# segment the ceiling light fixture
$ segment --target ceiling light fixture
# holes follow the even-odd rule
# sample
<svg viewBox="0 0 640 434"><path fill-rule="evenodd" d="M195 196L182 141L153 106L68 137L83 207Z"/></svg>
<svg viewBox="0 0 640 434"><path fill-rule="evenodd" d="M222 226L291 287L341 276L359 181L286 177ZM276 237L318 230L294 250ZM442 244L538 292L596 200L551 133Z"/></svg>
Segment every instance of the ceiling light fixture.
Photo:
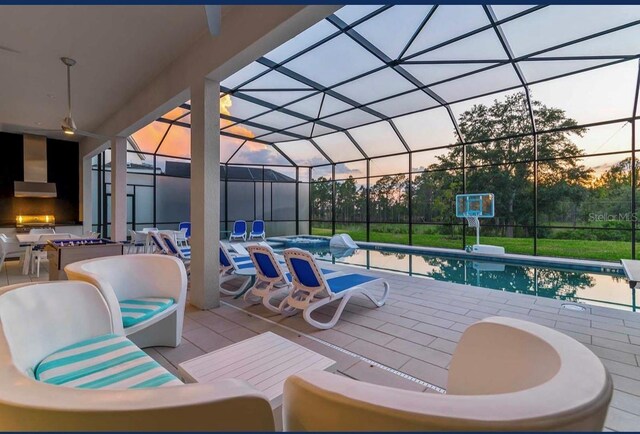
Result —
<svg viewBox="0 0 640 434"><path fill-rule="evenodd" d="M73 135L76 129L77 129L74 120L69 116L68 116L64 118L62 122L61 127L64 133L68 135Z"/></svg>

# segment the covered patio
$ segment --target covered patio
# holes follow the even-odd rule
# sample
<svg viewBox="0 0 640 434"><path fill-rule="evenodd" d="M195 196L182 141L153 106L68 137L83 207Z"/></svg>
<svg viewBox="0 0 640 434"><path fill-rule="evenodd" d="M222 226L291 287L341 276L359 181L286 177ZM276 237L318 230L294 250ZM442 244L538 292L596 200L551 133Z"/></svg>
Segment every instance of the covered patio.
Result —
<svg viewBox="0 0 640 434"><path fill-rule="evenodd" d="M19 111L0 110L0 136L20 167L3 178L3 243L24 233L23 216L41 214L69 238L20 245L0 265L0 287L15 285L0 295L0 304L37 283L65 286L57 276L70 277L69 291L95 287L94 309L105 315L109 339L121 339L153 358L162 374L131 386L144 389L152 381L213 383L214 370L202 371L216 353L232 366L247 350L235 345L270 332L336 363L325 369L366 384L446 396L454 354L466 332L502 318L520 320L511 329L531 325L533 339L550 345L549 360L542 349L530 344L532 364L508 367L522 382L513 393L531 390L563 358L561 341L576 344L602 376L596 415L614 386L603 429L613 432L640 429L640 327L634 281L620 262L637 260L637 135L640 91L640 6L481 5L220 6L218 35L201 6L130 7L42 7L37 16L46 32L47 15L87 23L77 34L61 32L56 41L70 53L47 49L41 32L21 46L18 38L7 39L16 54L38 52L58 67L59 56L77 56L77 65L67 66L67 88L43 86L23 98L11 90ZM322 331L301 314L289 316L280 303L286 296L313 301L340 293L329 286L332 273L388 283L390 296L372 284L370 294L383 301L379 307L357 292L340 313L337 301L322 307L312 315L322 322L337 317L337 324ZM132 27L115 19L119 12L140 20L151 35L117 53L117 40L103 51L71 47L82 38L101 40L111 31L100 20L100 9L112 14L124 39ZM45 161L58 196L23 197L13 191L13 182L30 182L27 146L38 140L45 144ZM123 257L91 257L66 270L37 249L71 247L85 238L123 246ZM271 276L252 248L268 248L281 279L269 283L277 294L272 310L239 297ZM455 207L459 194L491 193L491 215L481 221L482 233ZM239 396L264 411L283 429L283 385L276 401L263 398L263 389L244 391ZM58 107L35 111L45 91L51 101L68 90L71 132L46 129L58 126ZM30 54L16 60L4 83L22 80L25 71L43 65L39 83L56 68ZM262 224L267 235L258 240L230 242L230 234L238 221ZM26 370L40 386L40 364L58 369L59 352L78 351L70 340ZM24 22L29 14L21 7L0 7L0 23ZM307 275L291 266L295 247L309 252ZM336 251L328 239L345 233L353 248ZM80 76L73 107L78 129L71 118L71 77ZM43 265L37 276L23 266L25 255ZM161 35L163 26L183 29L175 42ZM284 357L275 361L270 347L261 354L274 365L286 365ZM514 351L515 346L484 352L488 358ZM77 383L73 371L51 381ZM505 391L478 388L476 395L496 396ZM497 256L476 252L476 246L496 248ZM157 293L136 294L136 285L158 289ZM176 229L188 224L189 237L176 238ZM306 426L290 411L289 426ZM152 43L154 34L166 45L166 52ZM561 427L595 427L571 421ZM93 385L117 380L91 377ZM482 344L473 353L481 367ZM150 265L161 255L168 266ZM130 86L116 80L130 73ZM150 61L142 62L139 53L147 50ZM232 379L248 381L248 371ZM96 345L94 335L80 344ZM126 263L140 263L140 274ZM579 397L583 384L570 389Z"/></svg>

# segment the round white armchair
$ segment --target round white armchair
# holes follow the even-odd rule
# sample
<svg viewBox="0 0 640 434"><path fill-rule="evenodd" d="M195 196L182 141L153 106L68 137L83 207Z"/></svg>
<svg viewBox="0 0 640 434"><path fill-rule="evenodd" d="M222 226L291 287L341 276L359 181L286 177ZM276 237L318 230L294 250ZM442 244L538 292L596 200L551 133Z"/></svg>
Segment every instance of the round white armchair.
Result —
<svg viewBox="0 0 640 434"><path fill-rule="evenodd" d="M107 302L112 316L114 330L120 334L124 334L141 348L153 346L178 346L181 342L187 287L187 276L184 264L174 256L151 254L139 254L137 255L109 256L81 261L67 265L64 270L70 280L78 280L90 283L98 288ZM143 313L148 310L148 314Z"/></svg>
<svg viewBox="0 0 640 434"><path fill-rule="evenodd" d="M285 384L283 412L285 430L293 431L569 431L601 431L612 395L612 384L610 376L600 360L587 348L572 338L543 326L511 318L492 317L474 324L465 331L454 353L449 370L447 394L420 393L369 384L326 372L310 371L289 378Z"/></svg>
<svg viewBox="0 0 640 434"><path fill-rule="evenodd" d="M51 283L23 284L0 288L0 431L7 431L237 431L273 431L274 425L271 407L265 396L245 382L233 379L223 380L208 384L180 384L162 387L94 389L50 384L38 378L36 373L46 359L63 351L78 351L77 343L107 335L116 334L106 302L96 287L84 282L60 281ZM78 361L77 353L73 363L86 370L85 360Z"/></svg>

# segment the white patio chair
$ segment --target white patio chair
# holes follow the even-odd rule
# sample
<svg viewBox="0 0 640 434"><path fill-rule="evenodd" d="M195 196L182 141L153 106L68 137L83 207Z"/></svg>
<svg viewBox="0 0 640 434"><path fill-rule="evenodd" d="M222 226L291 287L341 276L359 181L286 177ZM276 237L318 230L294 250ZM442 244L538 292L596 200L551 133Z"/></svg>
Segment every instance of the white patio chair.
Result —
<svg viewBox="0 0 640 434"><path fill-rule="evenodd" d="M271 407L265 396L244 382L234 379L182 385L180 381L121 336L113 335L112 318L105 300L95 287L84 282L60 281L43 283L14 285L0 289L0 431L228 431L274 431L274 424ZM144 374L154 374L154 382L141 383L131 377L132 372L128 371L129 378L107 384L92 384L93 389L72 387L70 378L77 382L87 371L81 373L73 363L55 369L74 370L75 374L54 381L47 379L55 370L45 371L44 375L38 375L39 368L46 366L46 360L60 357L64 351L77 351L89 342L99 346L105 337L118 342L120 346L116 351L125 352L133 360L127 365L148 369ZM112 352L110 369L122 372L127 366L115 359L117 352ZM89 364L93 378L105 376L104 366ZM93 355L84 351L82 363L90 362ZM160 384L171 387L149 387Z"/></svg>
<svg viewBox="0 0 640 434"><path fill-rule="evenodd" d="M97 239L100 237L100 233L99 232L91 231L87 231L83 233L84 238L91 239Z"/></svg>
<svg viewBox="0 0 640 434"><path fill-rule="evenodd" d="M250 304L257 304L261 303L269 310L276 313L281 313L279 305L272 305L271 300L276 296L289 293L291 286L292 276L286 268L285 262L276 257L276 255L271 247L267 245L249 245L248 250L253 264L256 269L256 280L254 285L244 294L243 299ZM335 270L321 269L321 271L324 275L335 273Z"/></svg>
<svg viewBox="0 0 640 434"><path fill-rule="evenodd" d="M136 255L112 256L86 260L67 265L65 271L69 279L86 281L96 286L104 296L112 313L114 330L129 337L134 343L143 348L151 346L178 346L181 341L187 284L187 277L184 264L178 259L169 255L140 254Z"/></svg>
<svg viewBox="0 0 640 434"><path fill-rule="evenodd" d="M505 431L602 431L613 389L610 375L597 356L583 345L567 335L540 325L512 318L492 317L476 323L466 329L455 350L450 364L446 394L426 393L398 389L354 380L326 372L310 371L289 377L284 385L283 418L285 431Z"/></svg>
<svg viewBox="0 0 640 434"><path fill-rule="evenodd" d="M128 251L130 253L134 252L137 253L146 253L147 247L147 233L135 231L136 230L129 230L131 240Z"/></svg>
<svg viewBox="0 0 640 434"><path fill-rule="evenodd" d="M174 231L174 235L176 243L179 246L183 248L188 247L189 247L189 240L187 235L188 229L189 228L184 227L177 231Z"/></svg>
<svg viewBox="0 0 640 434"><path fill-rule="evenodd" d="M44 234L40 235L39 239L38 244L31 249L31 257L30 262L32 275L35 271L38 278L40 275L40 268L42 260L47 260L47 253L44 248L48 241L71 239L73 236L68 233L60 233L56 234Z"/></svg>
<svg viewBox="0 0 640 434"><path fill-rule="evenodd" d="M27 247L25 246L21 246L19 241L14 238L10 238L4 234L0 234L0 270L2 270L5 260L9 258L19 258L23 260L26 253Z"/></svg>
<svg viewBox="0 0 640 434"><path fill-rule="evenodd" d="M297 248L292 248L284 250L284 255L287 266L292 275L292 288L290 293L282 302L279 308L281 313L285 315L295 314L297 310L302 310L304 319L311 325L317 328L326 329L333 327L337 322L349 299L356 294L361 294L369 298L376 307L384 305L389 293L389 283L380 278L356 273L343 274L339 276L326 278L311 253ZM322 323L313 319L311 315L315 310L336 300L341 300L334 315L328 322ZM383 294L379 299L372 295L367 287L375 283L383 283Z"/></svg>
<svg viewBox="0 0 640 434"><path fill-rule="evenodd" d="M180 232L182 229L186 229L185 235L188 240L191 236L191 222L180 222L178 227Z"/></svg>

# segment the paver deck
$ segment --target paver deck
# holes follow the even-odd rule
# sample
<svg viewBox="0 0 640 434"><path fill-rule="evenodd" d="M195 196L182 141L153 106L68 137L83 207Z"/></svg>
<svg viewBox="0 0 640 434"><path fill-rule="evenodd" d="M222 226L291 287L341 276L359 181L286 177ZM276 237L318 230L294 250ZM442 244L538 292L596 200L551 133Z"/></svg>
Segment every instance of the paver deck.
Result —
<svg viewBox="0 0 640 434"><path fill-rule="evenodd" d="M384 277L391 284L391 293L385 306L375 309L365 297L353 297L338 323L332 330L317 330L307 324L300 315L284 318L267 310L260 305L251 307L241 300L223 297L220 308L202 311L188 305L184 323L183 342L178 348L152 348L145 350L174 374L177 364L266 331L272 331L336 361L337 373L363 381L430 393L438 393L426 383L446 389L447 368L462 332L471 324L485 317L499 315L529 320L558 330L582 342L600 358L612 374L615 391L606 424L607 431L640 431L640 314L603 307L586 305L584 313L562 309L562 301L426 279L399 274L357 268L357 272ZM18 283L30 279L20 274L17 262L9 262L0 274L0 284ZM329 305L319 311L319 315L331 315L336 306ZM240 286L243 280L236 279L227 285ZM46 272L37 280L47 280Z"/></svg>

